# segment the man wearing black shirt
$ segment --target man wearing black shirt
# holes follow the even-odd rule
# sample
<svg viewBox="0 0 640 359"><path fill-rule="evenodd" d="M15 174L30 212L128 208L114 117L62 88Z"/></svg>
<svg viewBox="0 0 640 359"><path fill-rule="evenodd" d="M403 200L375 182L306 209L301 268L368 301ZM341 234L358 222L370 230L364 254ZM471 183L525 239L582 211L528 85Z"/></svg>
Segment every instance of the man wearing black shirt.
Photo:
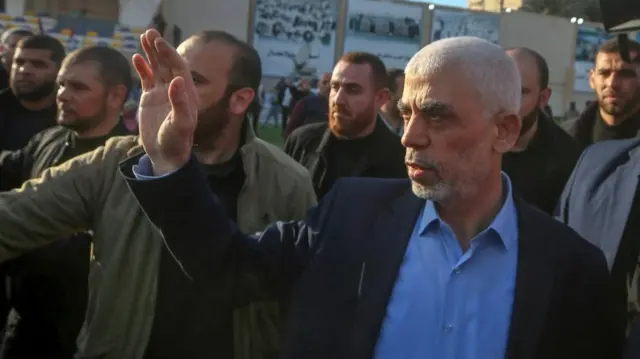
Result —
<svg viewBox="0 0 640 359"><path fill-rule="evenodd" d="M544 110L552 91L548 86L549 78L549 68L544 58L539 53L527 48L515 48L506 51L510 56L516 60L520 71L522 82L522 98L520 114L522 121L522 127L520 136L514 148L503 156L502 168L510 177L515 191L528 202L547 213L552 214L563 189L580 154L577 144L569 135L550 118L546 114Z"/></svg>
<svg viewBox="0 0 640 359"><path fill-rule="evenodd" d="M619 53L620 48L617 38L609 40L602 45L596 56L595 68L590 71L590 84L596 93L597 101L588 107L576 121L568 122L565 126L572 137L576 139L582 150L592 143L606 140L632 138L636 136L640 128L640 43L628 39L631 63L624 62Z"/></svg>
<svg viewBox="0 0 640 359"><path fill-rule="evenodd" d="M23 148L34 135L45 129L55 125L56 108L55 101L55 80L62 61L65 55L64 46L55 38L44 35L37 35L22 39L18 44L13 59L10 89L6 89L0 92L0 150L17 150Z"/></svg>
<svg viewBox="0 0 640 359"><path fill-rule="evenodd" d="M11 71L13 55L18 42L25 37L32 36L33 34L30 30L17 28L13 28L3 32L0 41L0 64L2 65L0 68L0 90L8 88L10 84L9 80Z"/></svg>
<svg viewBox="0 0 640 359"><path fill-rule="evenodd" d="M369 53L354 52L345 54L336 65L332 74L329 101L329 122L312 124L299 128L290 135L285 144L285 152L302 164L310 171L318 198L323 197L340 177L404 178L408 175L404 163L404 149L396 135L390 131L378 114L379 108L389 100L386 68L378 57Z"/></svg>
<svg viewBox="0 0 640 359"><path fill-rule="evenodd" d="M64 61L58 75L57 105L59 110L57 120L59 125L43 131L33 137L23 149L16 151L1 151L0 156L0 190L8 190L19 187L26 180L39 177L46 169L101 146L111 137L128 134L119 115L131 87L131 71L128 60L116 50L106 47L87 47L70 54ZM76 350L75 341L83 321L87 302L87 282L90 258L90 234L80 233L67 240L59 242L2 265L10 277L10 304L13 308L9 317L2 350L2 359L45 357L52 358L72 358Z"/></svg>

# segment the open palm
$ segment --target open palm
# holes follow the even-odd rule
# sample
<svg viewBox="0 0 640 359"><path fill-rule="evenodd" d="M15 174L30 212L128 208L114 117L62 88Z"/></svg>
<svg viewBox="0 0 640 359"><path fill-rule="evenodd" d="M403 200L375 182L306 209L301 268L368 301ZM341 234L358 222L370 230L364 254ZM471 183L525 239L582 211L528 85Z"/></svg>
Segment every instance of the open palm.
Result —
<svg viewBox="0 0 640 359"><path fill-rule="evenodd" d="M182 166L189 159L193 142L193 135L197 122L197 94L186 64L173 47L164 40L156 30L148 30L141 37L141 44L146 56L147 60L138 54L134 55L133 62L142 84L142 91L139 110L139 131L143 146L152 163L156 174L163 174L174 170Z"/></svg>

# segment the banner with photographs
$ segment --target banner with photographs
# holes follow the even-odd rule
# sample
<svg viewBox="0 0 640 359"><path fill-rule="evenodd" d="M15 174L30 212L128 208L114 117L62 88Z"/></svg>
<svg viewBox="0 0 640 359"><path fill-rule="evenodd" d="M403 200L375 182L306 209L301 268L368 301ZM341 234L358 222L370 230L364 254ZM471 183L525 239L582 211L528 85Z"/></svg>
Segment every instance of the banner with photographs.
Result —
<svg viewBox="0 0 640 359"><path fill-rule="evenodd" d="M587 25L579 25L577 35L574 68L574 91L579 92L592 92L589 82L589 73L595 64L595 57L600 46L611 37L605 30L599 27Z"/></svg>
<svg viewBox="0 0 640 359"><path fill-rule="evenodd" d="M481 38L499 44L500 20L499 15L495 14L487 13L464 11L454 11L450 10L436 9L433 15L431 34L431 42L446 38L464 36L472 36Z"/></svg>
<svg viewBox="0 0 640 359"><path fill-rule="evenodd" d="M329 0L325 1L311 0L256 0L254 19L253 45L260 55L262 63L263 75L294 78L303 77L318 77L324 72L331 71L334 65L336 37L336 22L339 5L339 0Z"/></svg>
<svg viewBox="0 0 640 359"><path fill-rule="evenodd" d="M346 20L345 33L344 52L359 51L371 52L380 57L388 68L397 68L404 69L408 61L421 48L422 7L404 4L371 0L349 0Z"/></svg>

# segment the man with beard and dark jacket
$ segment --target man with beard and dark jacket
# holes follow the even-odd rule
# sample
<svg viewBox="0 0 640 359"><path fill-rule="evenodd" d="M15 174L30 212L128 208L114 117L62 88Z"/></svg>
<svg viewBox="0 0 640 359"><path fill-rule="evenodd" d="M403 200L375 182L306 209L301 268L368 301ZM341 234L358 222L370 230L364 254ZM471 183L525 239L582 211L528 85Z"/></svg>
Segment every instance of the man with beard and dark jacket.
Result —
<svg viewBox="0 0 640 359"><path fill-rule="evenodd" d="M131 71L128 60L116 50L108 47L87 47L70 54L64 61L58 75L57 105L58 109L57 126L47 129L34 136L23 149L16 151L1 151L0 156L0 190L8 190L20 187L24 181L38 177L48 168L101 146L111 137L125 135L127 131L120 118L120 113L131 87ZM82 233L7 263L2 266L9 278L9 303L13 308L9 316L1 355L3 359L33 358L44 357L58 359L71 359L76 351L75 341L84 319L88 292L87 283L90 260L90 234Z"/></svg>
<svg viewBox="0 0 640 359"><path fill-rule="evenodd" d="M54 126L56 113L55 94L56 77L65 53L64 47L59 41L52 37L44 35L36 35L22 39L17 45L13 60L10 88L0 92L0 150L17 150L23 148L34 135L47 128Z"/></svg>
<svg viewBox="0 0 640 359"><path fill-rule="evenodd" d="M590 71L590 84L596 93L597 102L587 107L577 120L566 123L565 127L571 136L576 139L582 150L593 143L606 140L632 138L637 136L640 126L640 43L628 39L629 53L633 63L625 63L620 56L620 46L617 38L606 41L599 49L596 57L595 68Z"/></svg>
<svg viewBox="0 0 640 359"><path fill-rule="evenodd" d="M14 28L3 32L0 41L0 64L3 66L0 66L0 90L8 88L10 85L10 76L13 56L18 42L25 37L32 36L33 34L29 29Z"/></svg>
<svg viewBox="0 0 640 359"><path fill-rule="evenodd" d="M291 134L285 144L285 152L309 169L318 198L322 198L331 188L337 179L346 177L407 178L407 172L404 162L405 151L396 134L392 133L379 115L378 110L389 98L386 69L382 61L376 56L368 53L354 52L346 54L339 60L332 73L329 100L329 123L309 124L298 129Z"/></svg>
<svg viewBox="0 0 640 359"><path fill-rule="evenodd" d="M525 200L548 214L552 214L568 179L579 157L580 152L576 142L559 126L544 111L551 94L551 90L548 86L549 80L549 68L543 56L534 50L526 48L516 48L507 50L508 55L515 59L518 65L522 81L522 97L520 113L522 120L522 127L520 137L511 151L504 154L502 168L510 176L515 191Z"/></svg>

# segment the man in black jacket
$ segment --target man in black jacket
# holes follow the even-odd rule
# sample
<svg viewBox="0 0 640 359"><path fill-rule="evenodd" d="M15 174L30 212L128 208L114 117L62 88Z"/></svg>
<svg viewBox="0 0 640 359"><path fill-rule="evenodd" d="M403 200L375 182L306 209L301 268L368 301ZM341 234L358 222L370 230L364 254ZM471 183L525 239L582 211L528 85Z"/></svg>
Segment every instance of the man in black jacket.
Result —
<svg viewBox="0 0 640 359"><path fill-rule="evenodd" d="M0 90L8 88L10 83L9 80L11 71L13 56L18 42L23 38L34 35L29 29L13 28L3 32L0 38L0 65L1 63L0 72Z"/></svg>
<svg viewBox="0 0 640 359"><path fill-rule="evenodd" d="M595 61L595 68L590 71L590 84L596 94L597 101L587 107L578 119L562 124L571 136L576 139L581 150L594 143L607 140L634 138L640 130L640 43L628 39L628 46L631 62L629 63L623 61L620 55L620 45L617 38L606 41L599 49Z"/></svg>
<svg viewBox="0 0 640 359"><path fill-rule="evenodd" d="M55 99L56 93L56 77L65 54L64 46L55 38L45 35L35 35L20 40L14 53L10 88L0 91L0 150L17 150L25 146L32 137L39 132L55 125L56 109Z"/></svg>
<svg viewBox="0 0 640 359"><path fill-rule="evenodd" d="M515 62L497 45L474 37L456 37L431 43L415 55L407 66L406 86L400 106L406 124L402 142L407 149L407 166L411 180L350 178L339 181L304 221L278 222L252 237L241 233L227 217L216 193L212 194L191 152L197 120L195 87L189 78L189 70L175 52L166 51L161 64L152 70L170 75L155 83L151 70L140 71L148 93L167 92L167 83L172 82L164 106L149 106L140 114L146 155L123 162L120 170L147 216L163 233L164 242L197 285L219 289L221 273L259 272L265 278L259 283L278 293L294 292L287 336L281 358L347 358L351 359L426 358L450 359L467 357L519 359L618 358L615 337L621 335L609 313L608 273L604 254L567 227L513 196L508 176L501 173L501 157L519 138L520 76ZM247 283L237 281L234 293L246 293ZM226 297L231 304L238 298L232 295Z"/></svg>
<svg viewBox="0 0 640 359"><path fill-rule="evenodd" d="M58 126L45 130L34 137L23 149L16 151L1 151L0 156L0 189L9 190L20 186L23 181L40 176L44 170L103 145L109 137L128 134L120 118L120 113L132 85L128 60L116 50L106 47L88 47L76 51L66 58L58 75L59 90L57 94ZM46 357L50 358L71 359L75 352L75 341L84 319L88 290L87 286L90 258L90 234L83 233L2 265L9 275L9 301L13 309L9 315L2 353L2 359Z"/></svg>
<svg viewBox="0 0 640 359"><path fill-rule="evenodd" d="M302 164L310 171L317 197L321 198L327 193L338 178L349 177L406 178L407 172L404 163L404 150L397 136L392 133L378 114L379 107L388 101L387 74L384 64L377 56L368 53L355 52L345 54L336 65L332 74L329 101L329 123L310 124L297 129L290 135L285 144L285 152Z"/></svg>
<svg viewBox="0 0 640 359"><path fill-rule="evenodd" d="M523 123L521 133L515 147L509 152L504 155L502 166L511 179L515 190L524 200L545 212L552 215L564 187L578 159L580 152L576 141L567 134L563 129L547 116L544 110L551 94L551 90L548 86L549 78L549 68L542 55L533 50L526 48L515 48L507 50L508 54L516 60L521 74L522 84L522 98L520 115Z"/></svg>

